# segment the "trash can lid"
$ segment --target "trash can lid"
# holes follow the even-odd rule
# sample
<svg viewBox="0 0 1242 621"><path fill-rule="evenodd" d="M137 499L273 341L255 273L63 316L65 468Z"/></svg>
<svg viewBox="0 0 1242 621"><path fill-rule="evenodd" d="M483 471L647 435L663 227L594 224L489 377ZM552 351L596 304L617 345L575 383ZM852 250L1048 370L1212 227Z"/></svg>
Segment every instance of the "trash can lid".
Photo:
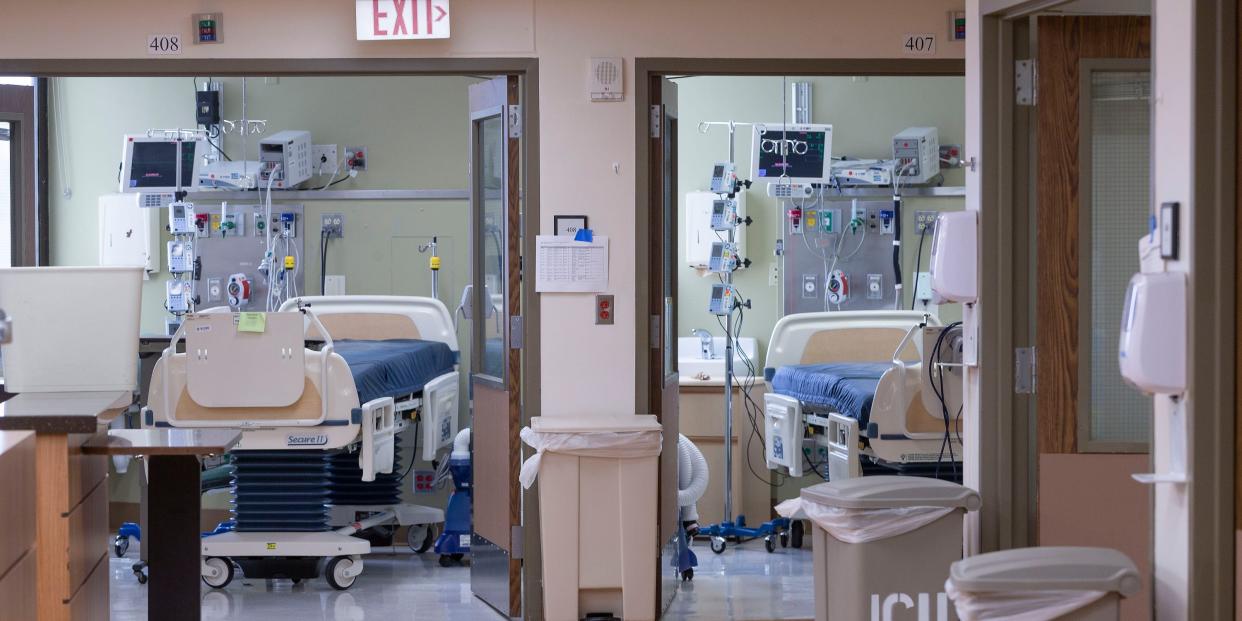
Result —
<svg viewBox="0 0 1242 621"><path fill-rule="evenodd" d="M908 507L940 507L963 508L972 511L980 509L981 500L977 492L956 483L922 477L888 476L867 476L814 485L803 489L800 494L803 499L833 507L857 509L878 509Z"/></svg>
<svg viewBox="0 0 1242 621"><path fill-rule="evenodd" d="M535 431L542 433L622 432L632 432L658 430L662 428L654 415L586 415L564 416L540 416L531 418L531 428Z"/></svg>
<svg viewBox="0 0 1242 621"><path fill-rule="evenodd" d="M1039 591L1059 590L1115 592L1127 597L1138 592L1141 584L1135 565L1125 554L1113 549L1089 547L1033 547L1007 550L983 554L957 561L951 565L950 577L956 587L964 592Z"/></svg>

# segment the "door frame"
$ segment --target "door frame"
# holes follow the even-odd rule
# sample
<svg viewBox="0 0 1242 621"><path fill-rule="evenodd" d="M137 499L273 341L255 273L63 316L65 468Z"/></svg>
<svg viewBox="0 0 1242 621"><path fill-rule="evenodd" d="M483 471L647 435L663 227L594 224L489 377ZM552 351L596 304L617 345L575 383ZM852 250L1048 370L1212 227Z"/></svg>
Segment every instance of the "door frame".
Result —
<svg viewBox="0 0 1242 621"><path fill-rule="evenodd" d="M1193 76L1193 135L1212 137L1194 142L1194 161L1215 164L1194 167L1190 191L1195 216L1190 218L1188 257L1195 267L1187 275L1191 297L1188 303L1188 374L1193 392L1186 404L1189 473L1185 527L1189 541L1186 584L1153 585L1157 605L1162 591L1183 603L1169 601L1170 610L1152 609L1179 618L1232 618L1234 610L1235 518L1234 512L1235 426L1235 249L1236 104L1238 9L1236 3L1190 0L1178 10L1188 12L1193 33L1183 54L1191 66L1178 68ZM981 301L977 321L980 369L968 377L968 387L984 411L1000 412L1015 411L1011 387L1013 355L1006 337L1034 325L1021 326L1006 306L1015 293L1010 281L1017 251L998 244L1012 217L1005 205L1014 205L1014 170L1029 170L1028 150L1016 148L1013 136L1004 131L1017 108L1013 103L1013 59L1032 57L1022 48L1027 20L1068 0L977 0L968 19L976 35L967 50L968 70L978 81L967 85L967 140L973 139L980 175L968 175L968 207L979 211L981 255L1000 259L980 262ZM1158 1L1153 14L1153 81L1159 64Z"/></svg>
<svg viewBox="0 0 1242 621"><path fill-rule="evenodd" d="M522 144L521 182L523 215L519 234L522 254L533 261L536 250L535 238L540 218L539 96L539 60L530 57L481 58L324 58L214 59L0 59L0 75L27 75L39 77L178 77L188 75L209 75L226 77L363 76L517 76L520 81ZM526 426L541 412L540 297L535 293L534 276L522 279L521 289L523 326L521 389L522 398L521 425ZM520 550L523 564L522 581L522 614L524 619L540 619L543 615L542 573L537 490L522 490L522 538L513 544ZM45 97L40 103L42 110L47 110Z"/></svg>
<svg viewBox="0 0 1242 621"><path fill-rule="evenodd" d="M653 163L660 160L655 150L662 142L652 139L652 105L659 100L660 79L673 77L722 75L727 76L964 76L966 67L963 59L776 59L636 58L634 62L635 106L635 230L634 249L635 285L635 407L637 412L653 414L662 420L665 413L661 400L663 384L660 343L662 339L660 320L664 297L676 295L676 291L662 291L662 266L651 253L652 243L660 237L664 220L661 201L656 200L661 180L652 172ZM673 242L680 228L680 218L672 217ZM658 591L657 601L663 602L668 596ZM676 457L676 451L664 453ZM654 560L661 558L658 549ZM675 242L671 250L676 253Z"/></svg>

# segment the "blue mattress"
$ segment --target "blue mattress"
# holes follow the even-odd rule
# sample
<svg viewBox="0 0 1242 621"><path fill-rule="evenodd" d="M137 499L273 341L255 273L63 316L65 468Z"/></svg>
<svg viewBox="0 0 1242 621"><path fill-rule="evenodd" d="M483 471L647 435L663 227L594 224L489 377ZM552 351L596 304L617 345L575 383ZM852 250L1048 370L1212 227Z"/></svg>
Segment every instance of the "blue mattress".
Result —
<svg viewBox="0 0 1242 621"><path fill-rule="evenodd" d="M458 355L444 343L413 339L391 339L387 340L335 340L335 352L343 357L349 365L359 395L360 403L383 397L398 397L421 391L426 383L439 376L453 371Z"/></svg>
<svg viewBox="0 0 1242 621"><path fill-rule="evenodd" d="M774 392L813 406L827 409L858 420L860 428L866 429L876 388L882 375L891 367L891 363L827 363L784 366L776 369L771 381Z"/></svg>

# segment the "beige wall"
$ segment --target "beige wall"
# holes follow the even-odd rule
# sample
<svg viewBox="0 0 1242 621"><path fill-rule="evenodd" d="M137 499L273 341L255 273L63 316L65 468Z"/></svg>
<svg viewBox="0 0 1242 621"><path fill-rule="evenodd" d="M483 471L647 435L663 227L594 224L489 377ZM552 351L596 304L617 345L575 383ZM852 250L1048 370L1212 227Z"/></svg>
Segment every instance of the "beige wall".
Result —
<svg viewBox="0 0 1242 621"><path fill-rule="evenodd" d="M613 326L593 326L590 295L543 295L542 374L549 387L541 394L544 415L634 412L633 312L635 276L629 256L634 246L634 146L633 57L901 58L903 33L947 33L947 11L963 9L962 0L877 0L866 5L808 0L762 3L739 0L669 2L642 0L621 3L592 0L460 0L453 4L453 38L446 41L364 42L355 41L353 7L349 2L311 3L290 0L157 3L129 0L94 2L76 0L22 5L9 9L0 23L0 58L147 58L144 37L151 32L189 32L191 11L212 10L224 12L223 45L188 47L185 58L479 57L494 56L536 57L539 61L541 204L540 231L549 231L556 213L587 213L596 231L613 239L610 290L617 295L618 320ZM612 55L626 58L626 102L610 104L592 104L585 95L587 58ZM963 58L964 45L941 40L937 53L942 58ZM744 23L764 22L763 32L747 32Z"/></svg>

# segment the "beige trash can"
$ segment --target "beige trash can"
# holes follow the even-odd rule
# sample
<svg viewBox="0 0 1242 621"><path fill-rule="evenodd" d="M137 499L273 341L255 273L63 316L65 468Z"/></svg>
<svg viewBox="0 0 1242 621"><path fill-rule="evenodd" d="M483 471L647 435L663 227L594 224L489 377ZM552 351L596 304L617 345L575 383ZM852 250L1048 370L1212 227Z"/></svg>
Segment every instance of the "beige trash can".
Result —
<svg viewBox="0 0 1242 621"><path fill-rule="evenodd" d="M1136 567L1128 557L1113 549L1082 547L1037 547L1016 549L978 555L954 563L946 586L961 618L970 620L1005 619L1017 615L1039 615L1028 618L1053 619L1067 621L1117 621L1120 617L1120 600L1138 592L1142 586Z"/></svg>
<svg viewBox="0 0 1242 621"><path fill-rule="evenodd" d="M951 564L962 557L964 512L980 508L979 493L957 484L928 478L888 476L870 476L816 485L801 490L801 507L812 521L816 621L827 621L951 619L951 605L943 589Z"/></svg>
<svg viewBox="0 0 1242 621"><path fill-rule="evenodd" d="M540 523L545 618L554 621L576 621L590 614L602 614L628 620L655 619L659 545L657 527L658 456L660 452L661 426L652 415L619 416L535 417L522 433L523 441L540 451L541 457L532 457L523 468L523 484L529 486L531 464L534 460L539 485Z"/></svg>

